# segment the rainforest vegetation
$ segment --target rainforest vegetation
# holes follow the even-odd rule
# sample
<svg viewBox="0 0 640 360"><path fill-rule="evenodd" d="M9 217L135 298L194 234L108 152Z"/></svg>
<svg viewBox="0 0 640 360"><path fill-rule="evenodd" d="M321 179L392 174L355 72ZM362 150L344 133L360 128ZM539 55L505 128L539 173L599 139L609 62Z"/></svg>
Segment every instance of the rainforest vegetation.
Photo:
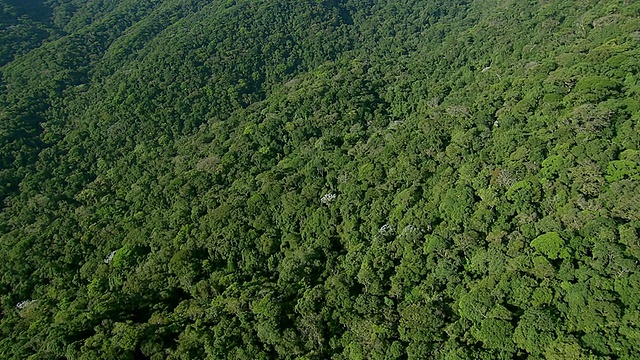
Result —
<svg viewBox="0 0 640 360"><path fill-rule="evenodd" d="M623 0L0 0L0 359L460 359L640 359L640 1Z"/></svg>

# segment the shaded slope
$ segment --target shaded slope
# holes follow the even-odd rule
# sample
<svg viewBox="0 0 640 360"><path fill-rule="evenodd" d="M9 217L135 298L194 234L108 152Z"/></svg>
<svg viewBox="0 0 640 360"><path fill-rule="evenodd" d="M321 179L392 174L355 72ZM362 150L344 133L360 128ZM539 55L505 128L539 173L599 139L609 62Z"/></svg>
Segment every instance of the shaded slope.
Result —
<svg viewBox="0 0 640 360"><path fill-rule="evenodd" d="M69 74L37 113L42 131L31 135L43 144L24 165L2 168L11 176L21 175L20 185L8 191L2 215L2 353L5 357L132 358L140 353L153 358L419 358L612 357L638 354L637 333L638 181L638 8L633 6L572 5L487 2L428 4L417 2L319 2L305 6L283 1L219 3L185 8L180 2L165 2L106 43L53 70L54 74ZM82 29L3 68L9 84L20 84L20 67L29 64L50 70L48 50L86 35ZM24 91L56 89L49 75L24 81ZM21 94L12 89L4 101L14 105ZM29 299L38 300L20 310L14 304ZM78 79L66 71L81 68L87 66Z"/></svg>

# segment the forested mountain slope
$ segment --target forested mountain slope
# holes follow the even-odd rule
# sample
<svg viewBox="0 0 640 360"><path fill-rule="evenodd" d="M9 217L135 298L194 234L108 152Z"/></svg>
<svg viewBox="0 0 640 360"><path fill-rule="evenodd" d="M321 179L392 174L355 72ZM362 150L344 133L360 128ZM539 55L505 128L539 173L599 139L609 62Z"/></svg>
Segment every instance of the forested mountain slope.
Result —
<svg viewBox="0 0 640 360"><path fill-rule="evenodd" d="M640 351L640 1L371 0L215 0L44 0L26 6L15 0L0 0L0 357L4 359L577 359L636 359Z"/></svg>

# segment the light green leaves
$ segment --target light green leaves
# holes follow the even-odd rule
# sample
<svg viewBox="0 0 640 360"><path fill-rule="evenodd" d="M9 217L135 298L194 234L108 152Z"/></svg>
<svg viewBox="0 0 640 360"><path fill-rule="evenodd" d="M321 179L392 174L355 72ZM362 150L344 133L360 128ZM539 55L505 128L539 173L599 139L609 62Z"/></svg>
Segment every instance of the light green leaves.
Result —
<svg viewBox="0 0 640 360"><path fill-rule="evenodd" d="M569 256L568 250L564 248L565 243L563 239L562 239L557 232L550 232L539 236L531 242L531 246L548 257L550 259L557 259L558 257L565 258Z"/></svg>

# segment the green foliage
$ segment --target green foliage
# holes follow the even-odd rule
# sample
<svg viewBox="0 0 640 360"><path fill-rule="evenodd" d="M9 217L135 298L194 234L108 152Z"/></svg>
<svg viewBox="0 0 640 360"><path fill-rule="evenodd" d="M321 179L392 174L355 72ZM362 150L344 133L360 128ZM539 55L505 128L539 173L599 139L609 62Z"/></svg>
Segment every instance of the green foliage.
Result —
<svg viewBox="0 0 640 360"><path fill-rule="evenodd" d="M640 357L639 293L640 227L640 80L640 5L632 1L501 2L497 1L289 1L124 0L120 1L49 0L38 2L0 0L0 358L5 359L424 359L607 359Z"/></svg>
<svg viewBox="0 0 640 360"><path fill-rule="evenodd" d="M539 236L532 241L530 245L538 251L544 254L550 259L556 259L559 257L566 258L569 256L568 252L565 248L565 241L561 238L557 232L551 232Z"/></svg>

